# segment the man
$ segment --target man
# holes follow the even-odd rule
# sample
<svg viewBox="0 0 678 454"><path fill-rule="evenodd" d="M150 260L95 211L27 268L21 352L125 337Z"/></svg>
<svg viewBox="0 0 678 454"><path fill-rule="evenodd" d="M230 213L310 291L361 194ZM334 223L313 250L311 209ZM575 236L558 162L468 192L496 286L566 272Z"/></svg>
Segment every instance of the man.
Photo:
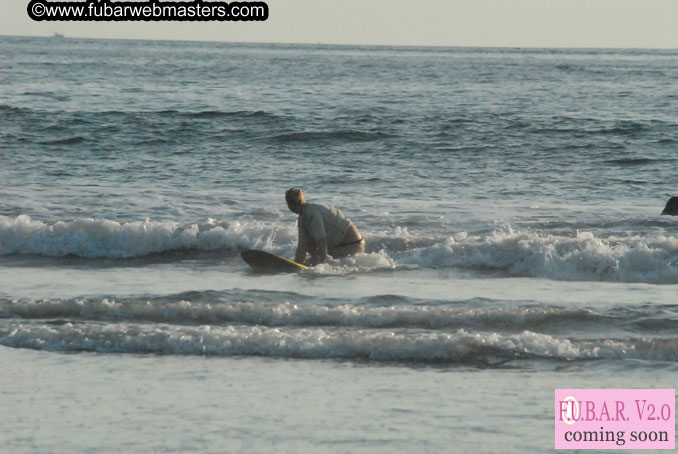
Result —
<svg viewBox="0 0 678 454"><path fill-rule="evenodd" d="M660 214L664 215L667 215L678 216L678 197L671 197L667 203L662 213Z"/></svg>
<svg viewBox="0 0 678 454"><path fill-rule="evenodd" d="M338 258L365 252L365 242L356 226L338 209L334 207L318 204L307 203L301 188L293 187L286 192L285 196L288 207L291 211L299 215L298 222L298 244L294 260L299 263L304 263L307 253L311 254L309 264L313 265L327 261L328 257Z"/></svg>

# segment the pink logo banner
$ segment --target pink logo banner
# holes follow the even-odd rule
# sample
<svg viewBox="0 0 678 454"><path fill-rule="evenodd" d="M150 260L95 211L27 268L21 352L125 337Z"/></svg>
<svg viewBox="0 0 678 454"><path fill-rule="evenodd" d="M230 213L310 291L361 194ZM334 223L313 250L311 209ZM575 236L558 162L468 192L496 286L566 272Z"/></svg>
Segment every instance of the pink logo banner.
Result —
<svg viewBox="0 0 678 454"><path fill-rule="evenodd" d="M555 449L675 449L675 389L555 389Z"/></svg>

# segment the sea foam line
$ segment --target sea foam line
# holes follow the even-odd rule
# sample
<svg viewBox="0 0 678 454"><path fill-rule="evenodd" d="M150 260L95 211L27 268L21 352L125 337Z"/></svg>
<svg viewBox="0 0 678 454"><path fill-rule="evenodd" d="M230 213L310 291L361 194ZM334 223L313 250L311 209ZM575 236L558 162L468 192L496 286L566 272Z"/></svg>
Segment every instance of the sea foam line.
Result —
<svg viewBox="0 0 678 454"><path fill-rule="evenodd" d="M506 330L535 329L540 326L557 327L572 327L576 324L609 326L613 322L624 322L616 318L584 309L569 309L554 307L513 306L490 308L464 308L434 305L394 306L371 306L360 304L319 305L283 303L239 302L219 303L182 301L121 301L105 298L98 299L40 300L0 300L0 318L35 320L53 319L113 322L150 322L189 325L234 323L275 327L331 326L338 327L380 328L416 328L434 330L468 327Z"/></svg>
<svg viewBox="0 0 678 454"><path fill-rule="evenodd" d="M453 333L386 330L344 330L317 328L273 328L257 326L214 326L183 327L163 325L66 323L58 326L14 323L0 330L0 346L51 351L144 354L227 356L260 356L284 358L323 359L440 363L475 363L531 359L577 360L586 359L644 359L674 362L678 357L677 340L612 340L578 341L527 331L515 334L484 333L459 330Z"/></svg>
<svg viewBox="0 0 678 454"><path fill-rule="evenodd" d="M212 219L202 223L182 224L175 222L159 222L148 220L123 223L104 219L86 219L48 223L31 219L28 215L22 215L13 219L0 215L0 255L21 254L55 257L72 256L88 258L129 258L183 249L215 250L223 248L250 247L271 248L273 239L278 235L285 235L285 230L281 232L271 227L259 224L242 222L218 222Z"/></svg>
<svg viewBox="0 0 678 454"><path fill-rule="evenodd" d="M469 235L461 231L443 241L423 237L424 241L407 243L407 250L372 252L364 256L345 259L315 268L312 272L320 274L342 274L388 268L393 269L455 267L483 271L502 271L511 276L541 277L559 280L631 282L658 284L678 284L678 237L659 235L652 236L604 237L588 232L578 232L573 237L509 230L486 235ZM217 222L211 219L203 223L180 224L176 222L137 221L124 223L108 220L87 219L49 223L34 220L25 215L12 219L0 215L0 255L23 254L54 257L73 256L89 258L130 258L185 249L209 250L254 248L289 254L294 247L296 236L293 228L272 226L252 221ZM397 231L393 242L399 239ZM368 248L372 247L368 236Z"/></svg>
<svg viewBox="0 0 678 454"><path fill-rule="evenodd" d="M576 236L570 237L524 232L508 231L486 236L467 236L459 234L435 245L417 250L412 254L399 259L398 263L434 268L444 266L483 270L501 270L513 276L543 277L560 280L635 282L662 284L678 284L678 237L658 235L652 239L638 236L600 238L589 232L577 232Z"/></svg>

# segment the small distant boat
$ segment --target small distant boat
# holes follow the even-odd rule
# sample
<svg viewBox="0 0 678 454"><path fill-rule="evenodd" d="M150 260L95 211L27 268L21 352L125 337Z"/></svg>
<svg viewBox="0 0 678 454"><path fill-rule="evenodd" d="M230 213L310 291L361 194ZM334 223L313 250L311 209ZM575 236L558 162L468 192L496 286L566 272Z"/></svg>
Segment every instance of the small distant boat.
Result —
<svg viewBox="0 0 678 454"><path fill-rule="evenodd" d="M56 32L54 34L53 32L52 38L64 38L64 35Z"/></svg>

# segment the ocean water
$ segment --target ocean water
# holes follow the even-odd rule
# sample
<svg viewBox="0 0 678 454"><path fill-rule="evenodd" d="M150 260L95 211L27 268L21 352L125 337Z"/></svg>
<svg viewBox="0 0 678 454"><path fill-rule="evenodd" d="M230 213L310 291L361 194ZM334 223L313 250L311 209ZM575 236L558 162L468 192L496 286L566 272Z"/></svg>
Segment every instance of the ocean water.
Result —
<svg viewBox="0 0 678 454"><path fill-rule="evenodd" d="M645 50L567 50L356 47L0 37L0 396L0 446L11 453L380 452L543 452L553 449L553 388L675 388L678 368L678 218L659 215L668 197L677 195L678 141L678 52ZM257 274L241 261L239 251L253 247L292 257L296 241L295 215L284 206L285 189L301 185L310 201L338 205L366 237L367 254L333 261L297 274Z"/></svg>

